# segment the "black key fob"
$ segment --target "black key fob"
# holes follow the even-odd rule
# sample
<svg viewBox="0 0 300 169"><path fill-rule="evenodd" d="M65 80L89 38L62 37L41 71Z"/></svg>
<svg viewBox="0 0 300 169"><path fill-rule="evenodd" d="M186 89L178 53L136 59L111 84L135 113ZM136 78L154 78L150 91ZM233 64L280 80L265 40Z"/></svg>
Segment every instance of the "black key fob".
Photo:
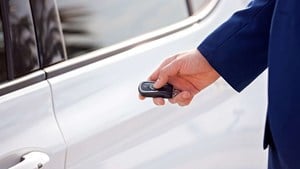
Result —
<svg viewBox="0 0 300 169"><path fill-rule="evenodd" d="M140 95L144 96L145 97L150 97L157 98L155 97L168 98L172 98L173 96L173 86L171 84L167 84L162 87L158 89L157 89L153 87L154 83L153 81L146 81L141 83L140 83L138 88Z"/></svg>

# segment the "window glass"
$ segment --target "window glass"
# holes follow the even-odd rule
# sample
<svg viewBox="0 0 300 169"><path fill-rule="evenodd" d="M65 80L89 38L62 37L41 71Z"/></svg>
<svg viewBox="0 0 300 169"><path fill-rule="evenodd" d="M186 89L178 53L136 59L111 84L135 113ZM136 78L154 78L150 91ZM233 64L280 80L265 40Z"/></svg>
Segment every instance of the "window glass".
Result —
<svg viewBox="0 0 300 169"><path fill-rule="evenodd" d="M2 17L0 17L0 83L4 81L6 81L7 77L7 70L6 65L5 52L4 39L3 32L2 21Z"/></svg>
<svg viewBox="0 0 300 169"><path fill-rule="evenodd" d="M177 22L189 16L188 14L185 0L174 0L170 1L162 0L151 0L147 1L137 0L78 0L57 0L61 20L66 43L68 58L73 57L83 53L111 45L142 34Z"/></svg>
<svg viewBox="0 0 300 169"><path fill-rule="evenodd" d="M30 0L32 12L33 20L35 25L36 37L38 44L40 63L41 67L46 67L65 60L65 54L63 40L61 34L60 24L59 19L58 12L55 5L55 0Z"/></svg>
<svg viewBox="0 0 300 169"><path fill-rule="evenodd" d="M29 1L19 0L8 0L8 20L7 31L9 31L9 38L8 36L9 43L6 44L8 47L6 52L8 60L8 78L11 79L16 78L29 73L40 68L39 63L37 47L31 12Z"/></svg>

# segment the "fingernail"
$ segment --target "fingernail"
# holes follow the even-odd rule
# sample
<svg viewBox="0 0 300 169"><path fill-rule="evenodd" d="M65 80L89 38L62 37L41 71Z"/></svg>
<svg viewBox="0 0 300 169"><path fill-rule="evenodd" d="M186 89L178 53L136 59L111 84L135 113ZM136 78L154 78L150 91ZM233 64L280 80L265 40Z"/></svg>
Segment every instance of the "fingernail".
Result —
<svg viewBox="0 0 300 169"><path fill-rule="evenodd" d="M157 79L153 85L154 88L157 88L158 86L158 82L159 84L160 79Z"/></svg>
<svg viewBox="0 0 300 169"><path fill-rule="evenodd" d="M165 104L163 100L159 102L159 105L162 106Z"/></svg>

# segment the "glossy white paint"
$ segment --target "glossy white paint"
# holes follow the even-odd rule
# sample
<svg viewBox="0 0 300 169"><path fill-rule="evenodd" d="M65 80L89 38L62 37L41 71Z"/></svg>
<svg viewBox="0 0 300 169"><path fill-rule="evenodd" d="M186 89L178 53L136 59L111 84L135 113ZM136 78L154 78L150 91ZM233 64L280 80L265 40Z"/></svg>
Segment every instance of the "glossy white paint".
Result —
<svg viewBox="0 0 300 169"><path fill-rule="evenodd" d="M49 79L52 89L56 116L68 146L66 169L84 169L88 168L107 169L187 169L199 168L212 169L261 169L266 168L266 154L262 149L262 141L266 104L266 73L240 94L233 91L224 81L220 80L200 94L190 106L184 108L173 105L168 105L164 107L155 107L150 100L142 101L138 100L137 86L140 81L144 80L163 59L180 51L195 48L202 39L235 10L243 6L245 1L228 1L222 0L216 9L207 19L185 30L153 42L139 46L131 50L56 77Z"/></svg>
<svg viewBox="0 0 300 169"><path fill-rule="evenodd" d="M47 153L51 160L45 165L45 169L64 169L65 149L65 144L60 131L58 127L54 116L50 88L48 82L45 81L16 91L0 97L0 112L1 116L0 129L0 168L6 169L19 163L23 155L33 151L41 151Z"/></svg>

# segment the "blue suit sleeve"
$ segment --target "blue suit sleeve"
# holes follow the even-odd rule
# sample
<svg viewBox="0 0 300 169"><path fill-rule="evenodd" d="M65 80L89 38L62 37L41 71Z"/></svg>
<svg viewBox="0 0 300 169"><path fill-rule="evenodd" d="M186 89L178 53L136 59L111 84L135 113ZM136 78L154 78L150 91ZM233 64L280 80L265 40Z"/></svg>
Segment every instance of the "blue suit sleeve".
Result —
<svg viewBox="0 0 300 169"><path fill-rule="evenodd" d="M246 9L236 12L229 20L224 23L212 33L198 46L198 50L203 54L208 61L225 80L236 90L240 92L242 90L249 84L261 73L265 70L268 64L268 43L272 17L275 4L275 0L255 0L250 3Z"/></svg>

